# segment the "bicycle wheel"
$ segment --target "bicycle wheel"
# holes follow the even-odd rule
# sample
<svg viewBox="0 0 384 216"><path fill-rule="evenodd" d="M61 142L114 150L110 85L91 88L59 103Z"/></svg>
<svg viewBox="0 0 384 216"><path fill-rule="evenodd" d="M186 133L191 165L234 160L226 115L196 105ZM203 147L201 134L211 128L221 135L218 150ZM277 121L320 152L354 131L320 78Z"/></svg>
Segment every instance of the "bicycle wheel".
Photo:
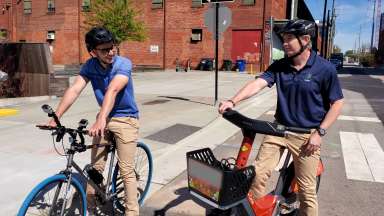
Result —
<svg viewBox="0 0 384 216"><path fill-rule="evenodd" d="M39 184L32 190L24 201L17 215L19 216L30 215L56 215L61 215L63 205L66 198L66 206L65 204L63 215L79 216L81 215L86 216L86 195L81 185L77 179L73 177L69 189L65 198L66 189L68 185L68 179L64 174L59 174L48 178Z"/></svg>
<svg viewBox="0 0 384 216"><path fill-rule="evenodd" d="M152 156L148 147L143 142L138 142L136 150L135 159L135 171L138 189L137 187L137 194L139 205L142 205L145 198L149 190L150 184L152 177L153 167ZM114 203L116 208L120 210L120 211L124 211L125 207L124 206L124 187L122 179L120 177L118 164L116 164L113 175L112 180L112 189L111 187L112 192L117 194L117 198Z"/></svg>

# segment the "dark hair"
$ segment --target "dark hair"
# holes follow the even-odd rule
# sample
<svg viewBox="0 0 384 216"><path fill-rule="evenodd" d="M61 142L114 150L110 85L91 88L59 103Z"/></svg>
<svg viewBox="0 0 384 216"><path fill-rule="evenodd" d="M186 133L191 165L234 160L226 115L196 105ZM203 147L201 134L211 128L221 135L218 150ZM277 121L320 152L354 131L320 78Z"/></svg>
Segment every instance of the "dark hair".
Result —
<svg viewBox="0 0 384 216"><path fill-rule="evenodd" d="M294 19L296 20L291 20L287 22L288 23L277 32L280 34L281 34L285 33L292 34L296 36L309 35L314 38L316 30L315 23L313 22L301 19Z"/></svg>
<svg viewBox="0 0 384 216"><path fill-rule="evenodd" d="M87 49L89 52L93 50L98 45L115 41L114 37L110 31L104 27L93 27L85 36L85 41Z"/></svg>

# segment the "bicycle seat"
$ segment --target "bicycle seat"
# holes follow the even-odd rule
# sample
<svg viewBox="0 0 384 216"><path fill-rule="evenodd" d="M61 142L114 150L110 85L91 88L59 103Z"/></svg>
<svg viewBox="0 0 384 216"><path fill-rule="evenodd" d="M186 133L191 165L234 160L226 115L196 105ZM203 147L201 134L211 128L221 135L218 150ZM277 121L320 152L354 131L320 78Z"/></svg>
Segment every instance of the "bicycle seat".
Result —
<svg viewBox="0 0 384 216"><path fill-rule="evenodd" d="M257 133L276 136L283 137L285 136L286 127L283 125L266 121L258 120L249 118L232 109L230 109L223 113L223 118L244 130L253 131L251 132Z"/></svg>

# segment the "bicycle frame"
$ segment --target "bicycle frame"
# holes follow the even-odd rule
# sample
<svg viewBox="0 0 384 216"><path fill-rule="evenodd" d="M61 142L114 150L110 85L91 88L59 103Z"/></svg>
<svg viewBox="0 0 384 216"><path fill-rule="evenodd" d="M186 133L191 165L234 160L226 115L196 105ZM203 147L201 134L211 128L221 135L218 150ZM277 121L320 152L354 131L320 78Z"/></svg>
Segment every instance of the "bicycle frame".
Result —
<svg viewBox="0 0 384 216"><path fill-rule="evenodd" d="M279 177L274 191L257 200L253 199L251 194L249 193L246 200L244 200L241 202L248 215L256 216L257 215L275 215L278 208L279 203L285 199L282 196L285 181L284 177L288 171L288 166L291 159L291 154L292 153L288 152L284 161L282 168L281 168ZM246 129L242 129L243 136L244 136L240 147L236 161L236 166L239 168L244 168L246 165L249 158L256 135L256 133ZM324 169L321 159L320 160L317 175L321 175ZM291 187L295 190L297 190L297 184L294 178L291 183Z"/></svg>
<svg viewBox="0 0 384 216"><path fill-rule="evenodd" d="M290 152L288 152L282 167L279 171L280 173L275 189L268 194L258 199L254 199L252 193L248 192L247 194L243 193L241 200L236 200L233 203L227 202L219 196L224 193L228 197L226 189L222 190L221 186L214 185L213 181L195 174L204 167L215 167L217 163L221 164L223 163L214 158L212 151L207 151L202 151L198 150L187 153L187 158L197 159L203 165L188 167L188 171L189 185L191 194L195 196L204 202L216 208L218 212L212 211L213 215L225 215L229 214L226 210L238 205L242 205L246 213L239 209L242 216L245 214L251 216L266 216L279 215L283 209L285 214L297 211L297 206L290 201L296 201L297 185L294 176L294 167L290 160L292 157ZM233 110L230 110L223 114L224 118L242 129L243 139L237 157L236 162L234 166L236 171L248 168L247 164L256 135L256 133L281 137L291 136L296 136L299 134L311 134L311 129L307 128L287 127L278 123L251 119ZM323 166L320 158L317 174L318 177L323 171ZM229 182L224 188L229 186L235 191L240 186L231 186ZM210 198L217 193L216 199ZM200 181L192 181L195 179L202 178ZM218 168L218 172L222 172L222 168ZM241 185L249 185L245 181ZM205 173L210 172L205 169ZM206 157L205 155L212 155Z"/></svg>

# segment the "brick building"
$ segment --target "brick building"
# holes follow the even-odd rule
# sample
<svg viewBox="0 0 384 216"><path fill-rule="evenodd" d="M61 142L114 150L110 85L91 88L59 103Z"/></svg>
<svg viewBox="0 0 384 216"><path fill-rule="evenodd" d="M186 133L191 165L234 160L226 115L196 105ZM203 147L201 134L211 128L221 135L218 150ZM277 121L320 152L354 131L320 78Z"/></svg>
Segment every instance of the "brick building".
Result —
<svg viewBox="0 0 384 216"><path fill-rule="evenodd" d="M124 42L120 47L120 54L130 58L135 65L151 65L163 68L175 68L176 61L185 63L189 58L192 68L196 67L200 59L204 57L214 58L214 42L213 37L204 24L204 14L208 9L210 5L201 5L200 0L136 0L136 4L141 12L139 19L143 19L148 31L148 39L143 42ZM81 27L84 19L87 15L91 4L91 0L0 0L0 7L2 11L0 15L0 30L6 33L6 40L13 42L46 42L50 44L54 64L74 65L83 63L90 57L84 46L84 31ZM228 29L223 33L219 43L219 56L220 62L224 59L234 60L239 59L246 59L257 70L270 64L274 36L270 20L281 20L291 17L291 4L296 7L295 15L300 18L313 19L303 0L236 0L233 2L224 4L232 11L232 22Z"/></svg>

